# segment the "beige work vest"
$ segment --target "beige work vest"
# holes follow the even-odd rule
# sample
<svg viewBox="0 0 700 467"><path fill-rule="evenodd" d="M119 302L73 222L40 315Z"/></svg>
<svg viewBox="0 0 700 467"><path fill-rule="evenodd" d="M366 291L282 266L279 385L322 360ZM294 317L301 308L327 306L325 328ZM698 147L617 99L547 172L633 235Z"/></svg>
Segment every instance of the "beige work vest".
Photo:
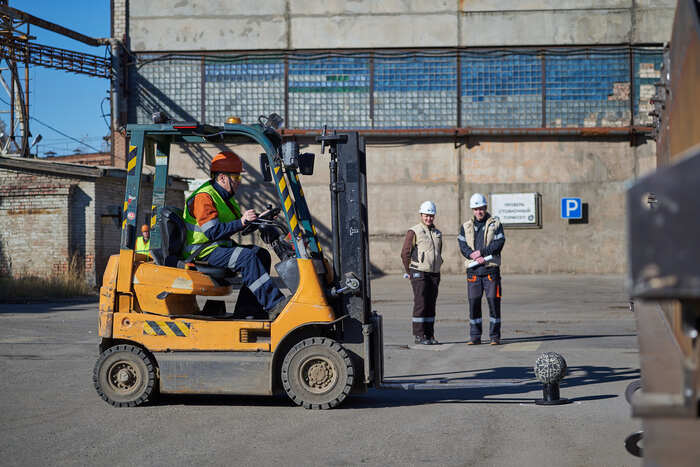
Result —
<svg viewBox="0 0 700 467"><path fill-rule="evenodd" d="M442 242L442 236L440 231L436 228L430 229L425 225L421 223L414 226L410 229L415 233L415 245L411 257L410 268L423 272L439 273L441 265L443 261L441 256Z"/></svg>
<svg viewBox="0 0 700 467"><path fill-rule="evenodd" d="M501 224L497 217L489 217L484 226L484 233L485 237L484 246L488 246L493 240L495 233ZM473 216L463 224L463 228L467 245L473 250L475 242L474 241L475 236ZM500 266L501 262L501 258L500 254L494 254L492 260L491 260L483 264L486 266ZM467 258L465 261L465 268L474 260Z"/></svg>

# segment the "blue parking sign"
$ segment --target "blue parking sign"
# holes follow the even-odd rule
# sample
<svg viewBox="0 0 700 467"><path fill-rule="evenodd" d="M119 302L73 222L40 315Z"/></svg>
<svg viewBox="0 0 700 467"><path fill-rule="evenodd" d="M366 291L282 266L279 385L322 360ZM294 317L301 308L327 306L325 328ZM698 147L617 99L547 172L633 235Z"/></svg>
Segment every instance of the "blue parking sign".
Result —
<svg viewBox="0 0 700 467"><path fill-rule="evenodd" d="M561 219L582 219L582 203L581 198L561 198Z"/></svg>

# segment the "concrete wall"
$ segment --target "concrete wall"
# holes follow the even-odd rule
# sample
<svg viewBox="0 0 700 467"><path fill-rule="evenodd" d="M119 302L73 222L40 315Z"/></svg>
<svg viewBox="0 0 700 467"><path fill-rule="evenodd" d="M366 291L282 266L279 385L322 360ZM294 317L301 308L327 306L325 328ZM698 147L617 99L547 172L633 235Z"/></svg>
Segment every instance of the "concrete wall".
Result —
<svg viewBox="0 0 700 467"><path fill-rule="evenodd" d="M665 42L669 40L675 5L675 0L422 0L267 0L263 2L251 0L155 0L127 2L130 47L135 51L170 51L229 50L426 47L594 44ZM114 21L115 31L127 24L122 13ZM115 12L124 11L124 0L116 0Z"/></svg>
<svg viewBox="0 0 700 467"><path fill-rule="evenodd" d="M464 146L457 148L451 143L431 143L403 145L370 145L367 149L367 158L371 260L376 269L385 273L399 272L401 268L399 253L406 230L419 221L417 210L422 201L429 199L437 204L436 224L445 234L443 272L462 272L463 260L455 242L459 227L471 213L467 203L472 192L494 193L539 192L542 196L542 229L506 229L507 242L503 255L503 271L511 273L553 272L602 273L623 273L626 267L624 197L625 183L655 168L655 155L652 143L633 148L628 142L592 141L544 141L532 139L506 142L483 142L471 148ZM330 210L327 157L318 155L319 146L309 146L303 150L317 153L315 175L301 177L305 193L326 249L330 248ZM278 204L272 184L263 184L258 165L258 147L246 145L232 148L244 158L246 170L243 187L237 197L244 208L253 207L260 210L268 203ZM589 224L572 225L559 217L560 197L579 196L589 205ZM199 168L187 151L173 152L171 170L198 178L193 187L207 177L206 172ZM212 157L219 149L215 147L204 147L202 151ZM201 164L203 154L199 152L196 160Z"/></svg>

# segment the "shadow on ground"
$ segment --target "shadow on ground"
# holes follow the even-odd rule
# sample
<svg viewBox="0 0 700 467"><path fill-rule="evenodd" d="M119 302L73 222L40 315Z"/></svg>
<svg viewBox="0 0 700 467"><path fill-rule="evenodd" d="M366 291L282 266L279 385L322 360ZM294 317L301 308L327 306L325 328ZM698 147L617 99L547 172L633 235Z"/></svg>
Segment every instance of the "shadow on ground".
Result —
<svg viewBox="0 0 700 467"><path fill-rule="evenodd" d="M592 334L576 335L568 334L546 335L523 337L504 338L500 340L502 345L514 343L533 342L539 342L563 340L588 339L593 338L625 337L634 337L637 335L633 333L626 333L624 334ZM444 341L440 344L466 344L470 339L464 339L466 340L452 341ZM488 340L482 340L482 345L484 344L488 345Z"/></svg>
<svg viewBox="0 0 700 467"><path fill-rule="evenodd" d="M453 385L462 383L473 387L457 388L448 386L444 389L434 388L418 390L373 390L364 395L347 400L346 408L389 407L438 403L474 403L507 404L533 403L537 397L516 397L534 391L540 391L543 385L535 379L533 368L527 367L503 367L429 374L414 374L386 377L385 383L412 384L438 384L445 383ZM562 397L567 397L565 389L576 387L636 379L640 377L639 369L622 367L592 366L576 366L568 368L568 375L561 383ZM572 401L587 401L614 398L619 394L594 394L570 399Z"/></svg>
<svg viewBox="0 0 700 467"><path fill-rule="evenodd" d="M532 404L537 397L523 396L533 391L540 391L542 386L535 378L532 368L526 367L501 367L494 368L437 373L413 374L385 378L386 383L418 384L423 383L438 385L442 383L471 385L474 387L458 388L453 387L422 389L371 389L365 394L351 395L339 409L347 409L382 408L447 403L494 404ZM287 397L279 396L168 395L159 396L155 405L160 406L174 405L197 406L251 406L274 407L295 407ZM575 387L636 379L640 376L638 369L620 367L592 366L569 367L569 375L561 383L562 397L567 397L566 389ZM591 395L569 398L573 402L593 401L618 397L618 394L591 394Z"/></svg>

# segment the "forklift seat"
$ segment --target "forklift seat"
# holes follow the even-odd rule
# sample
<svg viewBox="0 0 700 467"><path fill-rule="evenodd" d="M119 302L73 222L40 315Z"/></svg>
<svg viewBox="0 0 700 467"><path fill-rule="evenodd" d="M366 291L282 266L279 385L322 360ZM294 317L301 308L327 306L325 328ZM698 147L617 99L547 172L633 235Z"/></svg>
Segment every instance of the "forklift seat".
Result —
<svg viewBox="0 0 700 467"><path fill-rule="evenodd" d="M161 246L160 250L150 250L156 264L172 267L185 268L186 262L180 258L180 254L184 246L186 239L186 227L183 218L182 210L172 207L164 207L160 209L160 218ZM229 269L212 266L203 261L194 261L195 268L197 271L208 275L214 279L220 280L229 279L237 275Z"/></svg>

